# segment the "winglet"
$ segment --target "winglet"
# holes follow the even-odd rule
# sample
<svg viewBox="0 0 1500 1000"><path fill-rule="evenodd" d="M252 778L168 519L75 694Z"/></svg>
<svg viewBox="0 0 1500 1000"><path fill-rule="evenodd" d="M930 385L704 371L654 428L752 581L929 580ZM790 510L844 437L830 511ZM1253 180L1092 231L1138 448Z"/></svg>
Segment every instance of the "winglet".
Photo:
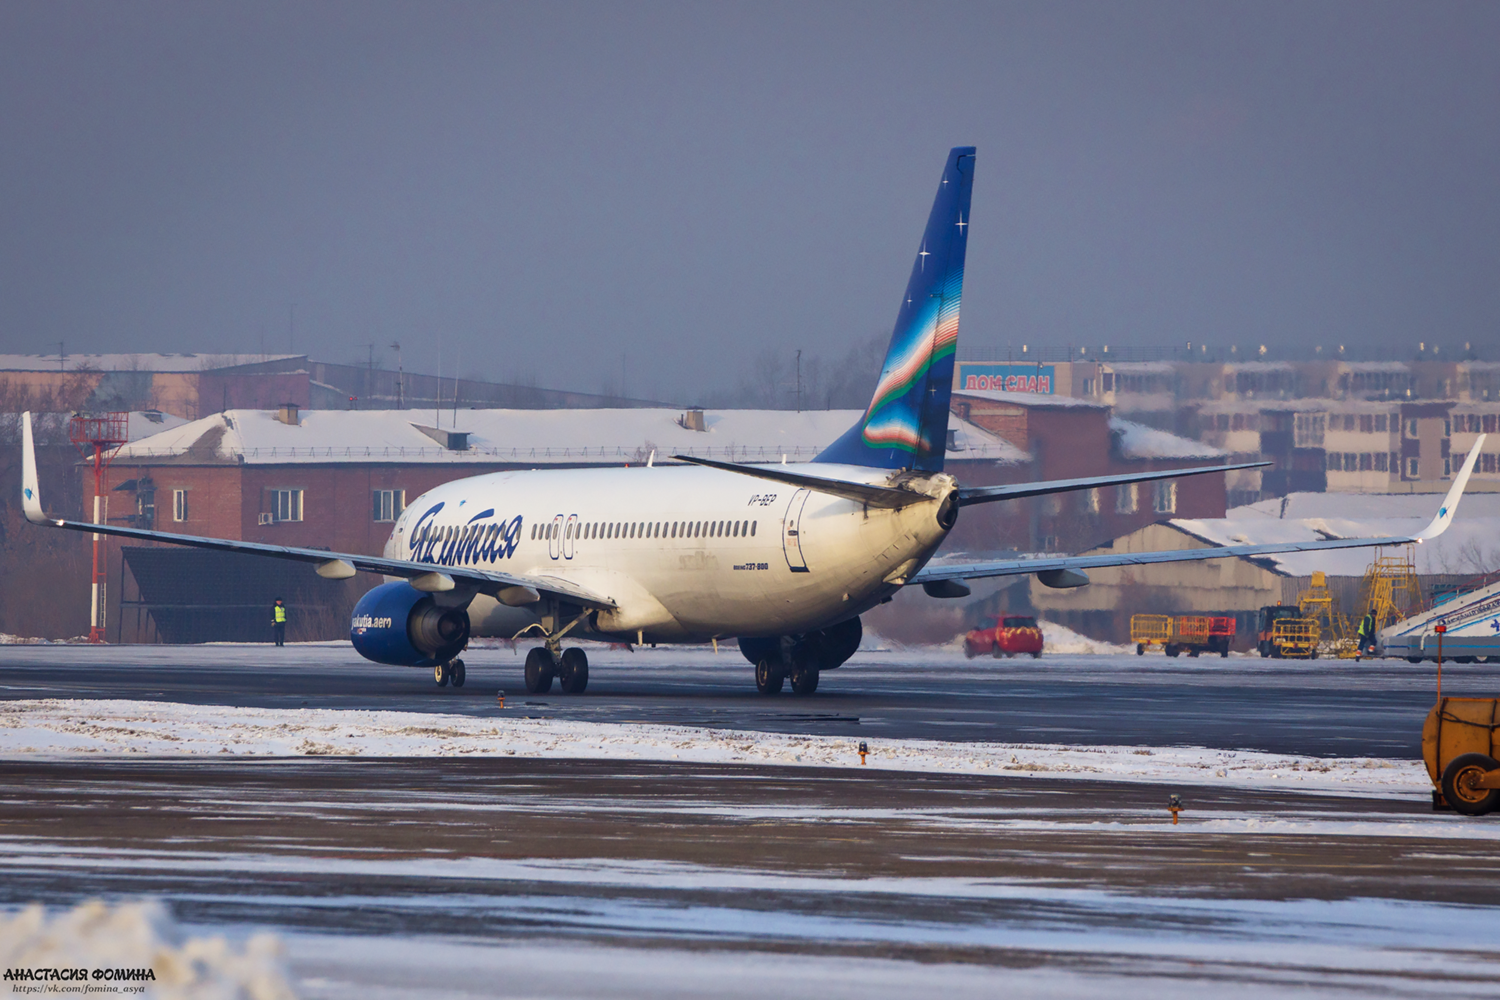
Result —
<svg viewBox="0 0 1500 1000"><path fill-rule="evenodd" d="M1420 541L1432 539L1442 534L1451 524L1460 500L1487 436L1481 433L1477 438L1437 513L1427 527L1413 536Z"/></svg>
<svg viewBox="0 0 1500 1000"><path fill-rule="evenodd" d="M33 433L32 416L31 411L23 413L23 462L22 507L27 520L35 524L49 524L53 522L44 514L40 499Z"/></svg>

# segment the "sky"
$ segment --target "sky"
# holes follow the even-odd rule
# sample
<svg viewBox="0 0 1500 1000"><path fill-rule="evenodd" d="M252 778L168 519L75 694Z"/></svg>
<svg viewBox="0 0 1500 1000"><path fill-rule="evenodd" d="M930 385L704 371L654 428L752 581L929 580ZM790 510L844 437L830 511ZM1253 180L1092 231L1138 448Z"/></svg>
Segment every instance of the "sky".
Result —
<svg viewBox="0 0 1500 1000"><path fill-rule="evenodd" d="M1420 340L1500 357L1500 10L1494 2L723 3L32 2L0 2L0 353L103 352L308 353L325 360L394 360L393 341L410 369L675 400L754 377L799 350L836 367L860 345L889 334L948 147L978 146L960 342L966 346L1266 344L1272 356L1343 343L1352 356L1409 356Z"/></svg>

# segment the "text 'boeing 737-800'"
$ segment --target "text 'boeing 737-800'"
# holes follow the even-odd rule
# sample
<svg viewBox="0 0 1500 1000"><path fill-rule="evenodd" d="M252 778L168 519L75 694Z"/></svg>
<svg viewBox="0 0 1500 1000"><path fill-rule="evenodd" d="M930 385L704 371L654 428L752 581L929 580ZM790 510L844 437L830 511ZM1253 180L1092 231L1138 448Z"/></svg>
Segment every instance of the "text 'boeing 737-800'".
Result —
<svg viewBox="0 0 1500 1000"><path fill-rule="evenodd" d="M314 563L325 578L342 579L364 570L387 578L363 596L353 613L349 637L360 654L379 663L432 668L439 683L464 681L460 654L472 637L540 637L525 659L526 690L582 693L588 682L587 657L568 637L643 643L698 643L735 637L763 693L816 691L820 672L837 668L855 652L861 639L860 616L904 587L918 585L934 598L965 596L965 580L1032 573L1050 587L1086 586L1090 568L1416 542L1437 536L1448 527L1485 438L1477 440L1430 525L1415 535L1145 553L1047 557L926 567L967 505L1247 468L1260 463L966 489L943 471L975 160L972 146L949 152L874 394L862 418L809 464L749 465L688 458L649 467L500 472L449 482L422 495L400 515L380 557L194 536L47 517L39 493L30 413L24 419L23 509L33 524Z"/></svg>

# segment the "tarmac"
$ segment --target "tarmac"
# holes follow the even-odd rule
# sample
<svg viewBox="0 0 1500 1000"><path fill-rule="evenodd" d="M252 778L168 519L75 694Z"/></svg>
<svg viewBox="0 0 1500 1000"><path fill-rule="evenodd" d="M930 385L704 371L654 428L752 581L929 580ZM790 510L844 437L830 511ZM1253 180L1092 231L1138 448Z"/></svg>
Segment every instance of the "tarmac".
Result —
<svg viewBox="0 0 1500 1000"><path fill-rule="evenodd" d="M182 758L80 753L0 759L0 911L39 901L58 909L89 899L161 898L188 931L242 940L258 929L278 934L299 997L490 996L1067 996L1500 996L1493 929L1500 920L1500 816L1477 820L1432 811L1422 795L1057 778L1044 774L968 774L662 761L491 756ZM942 651L863 652L807 698L757 696L736 652L598 650L586 695L508 696L515 717L674 724L863 738L1179 746L1410 760L1432 693L1431 670L1393 661L1289 663L1242 657L1180 661L1129 655L969 661ZM465 688L436 688L429 673L364 663L342 646L0 648L0 697L171 701L185 704L369 709L497 718L496 690L518 681L520 655L503 648L473 650ZM1444 667L1445 691L1500 689L1494 667ZM1169 793L1185 804L1175 826L1166 807Z"/></svg>

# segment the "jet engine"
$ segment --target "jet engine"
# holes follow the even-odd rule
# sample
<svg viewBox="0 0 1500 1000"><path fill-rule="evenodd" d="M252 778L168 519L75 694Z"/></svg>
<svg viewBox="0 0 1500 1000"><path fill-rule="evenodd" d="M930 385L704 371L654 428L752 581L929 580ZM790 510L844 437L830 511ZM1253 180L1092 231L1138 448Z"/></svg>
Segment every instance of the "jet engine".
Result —
<svg viewBox="0 0 1500 1000"><path fill-rule="evenodd" d="M470 621L466 607L439 607L431 595L418 590L405 582L392 582L372 589L359 600L351 617L350 638L355 650L370 661L401 666L431 666L451 660L466 647L470 634Z"/></svg>
<svg viewBox="0 0 1500 1000"><path fill-rule="evenodd" d="M829 670L837 668L857 651L862 637L862 626L859 618L855 617L834 625L793 636L741 637L738 641L742 654L751 664L757 664L764 658L778 659L788 666L804 664L816 670Z"/></svg>

